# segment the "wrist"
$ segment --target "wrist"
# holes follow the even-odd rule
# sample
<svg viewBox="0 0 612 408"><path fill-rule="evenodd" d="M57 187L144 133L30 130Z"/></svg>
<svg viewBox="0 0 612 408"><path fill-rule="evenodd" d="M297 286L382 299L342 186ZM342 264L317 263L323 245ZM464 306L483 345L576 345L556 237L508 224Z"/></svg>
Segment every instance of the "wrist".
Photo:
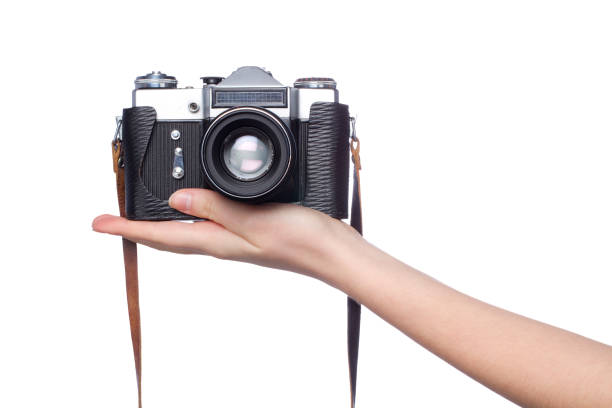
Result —
<svg viewBox="0 0 612 408"><path fill-rule="evenodd" d="M372 247L354 228L342 221L334 219L330 224L329 231L316 239L315 243L318 249L317 252L319 255L315 261L311 263L312 267L310 275L329 284L334 287L346 293L351 285L351 281L358 279L356 275L359 271L359 264L363 255L371 251Z"/></svg>

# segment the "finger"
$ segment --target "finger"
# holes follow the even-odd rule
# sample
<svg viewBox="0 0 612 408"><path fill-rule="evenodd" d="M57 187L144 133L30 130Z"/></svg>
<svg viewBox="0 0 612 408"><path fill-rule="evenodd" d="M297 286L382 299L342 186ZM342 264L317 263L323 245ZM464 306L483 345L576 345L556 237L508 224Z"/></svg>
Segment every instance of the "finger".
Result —
<svg viewBox="0 0 612 408"><path fill-rule="evenodd" d="M253 217L253 212L257 211L256 207L229 199L214 191L206 189L184 189L176 192L170 197L169 202L170 206L184 213L202 218L210 219L224 226L229 230L238 234L243 235L245 228L246 221Z"/></svg>
<svg viewBox="0 0 612 408"><path fill-rule="evenodd" d="M104 215L95 219L92 225L94 231L122 236L135 242L139 242L152 247L177 252L191 252L211 255L219 258L240 260L245 259L252 255L255 248L245 240L227 230L214 222L206 221L191 223L185 223L174 221L131 221L124 218L110 215Z"/></svg>
<svg viewBox="0 0 612 408"><path fill-rule="evenodd" d="M160 244L155 243L148 241L141 240L137 241L132 241L139 244L161 251L170 252L180 254L184 254L188 255L188 254L211 255L192 249L186 248L172 247Z"/></svg>

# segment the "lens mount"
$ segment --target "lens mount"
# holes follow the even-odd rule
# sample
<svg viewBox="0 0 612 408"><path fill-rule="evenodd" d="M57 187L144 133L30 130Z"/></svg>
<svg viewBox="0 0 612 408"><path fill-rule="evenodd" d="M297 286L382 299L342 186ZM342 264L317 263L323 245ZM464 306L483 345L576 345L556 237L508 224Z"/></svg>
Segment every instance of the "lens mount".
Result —
<svg viewBox="0 0 612 408"><path fill-rule="evenodd" d="M213 188L230 197L245 200L260 198L271 193L285 180L292 162L292 140L286 127L277 116L263 109L255 107L237 107L225 111L213 120L204 135L201 146L201 164L207 181ZM261 161L262 171L253 160L248 161L248 155L244 167L240 169L240 162L231 161L228 155L228 148L232 149L236 141L242 137L248 150L250 145L259 150L259 156L254 157ZM263 144L268 150L261 153Z"/></svg>

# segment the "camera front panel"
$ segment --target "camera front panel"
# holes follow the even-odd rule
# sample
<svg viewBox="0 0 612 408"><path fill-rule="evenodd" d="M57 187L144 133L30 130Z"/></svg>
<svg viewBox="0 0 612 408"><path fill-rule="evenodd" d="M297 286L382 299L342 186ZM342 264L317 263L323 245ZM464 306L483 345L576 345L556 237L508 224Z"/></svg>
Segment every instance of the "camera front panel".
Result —
<svg viewBox="0 0 612 408"><path fill-rule="evenodd" d="M196 218L173 210L168 204L168 199L175 191L185 188L210 188L225 193L210 182L203 167L212 168L226 178L235 177L227 167L223 156L226 149L220 148L214 149L215 158L202 156L204 135L211 124L211 120L197 121L157 121L155 110L151 107L135 107L123 110L123 127L124 163L126 171L126 214L129 219L140 220L171 220L175 219L188 220ZM303 151L297 147L301 144L291 129L291 121L284 121L283 126L287 127L288 140L293 154L289 161L284 177L265 194L257 197L239 199L250 202L300 202L304 191L303 178L299 174L299 163L303 161ZM253 181L242 181L236 178L235 183L236 191L241 192L241 182L246 195L251 187ZM220 135L219 145L224 146L234 135L230 133ZM178 175L176 170L177 164L183 169ZM180 152L180 163L177 162L177 148Z"/></svg>

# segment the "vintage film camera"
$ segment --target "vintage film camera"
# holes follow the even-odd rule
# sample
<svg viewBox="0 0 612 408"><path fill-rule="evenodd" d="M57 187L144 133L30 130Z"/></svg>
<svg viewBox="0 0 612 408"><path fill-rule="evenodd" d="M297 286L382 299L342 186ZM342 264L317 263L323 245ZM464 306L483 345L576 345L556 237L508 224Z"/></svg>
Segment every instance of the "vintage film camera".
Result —
<svg viewBox="0 0 612 408"><path fill-rule="evenodd" d="M125 166L125 211L127 218L135 220L166 220L195 218L170 208L167 200L174 191L184 188L210 188L236 200L258 203L265 202L280 202L295 203L318 210L338 219L347 218L348 203L350 120L348 106L339 103L336 82L330 78L303 78L296 80L293 87L283 85L264 69L248 66L238 69L227 77L202 77L203 87L178 88L176 78L156 71L136 78L131 107L124 110L118 121L117 137L122 139L123 150L120 165Z"/></svg>

